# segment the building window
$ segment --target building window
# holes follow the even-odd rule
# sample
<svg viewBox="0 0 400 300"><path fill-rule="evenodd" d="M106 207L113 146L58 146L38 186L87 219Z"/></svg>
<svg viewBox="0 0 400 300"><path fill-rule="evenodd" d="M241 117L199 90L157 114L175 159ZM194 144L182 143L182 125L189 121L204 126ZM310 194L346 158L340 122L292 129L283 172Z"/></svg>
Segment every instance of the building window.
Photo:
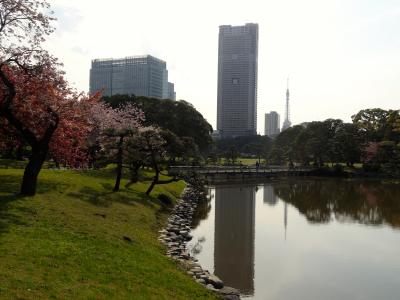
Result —
<svg viewBox="0 0 400 300"><path fill-rule="evenodd" d="M232 84L234 85L238 85L239 83L239 78L232 78Z"/></svg>

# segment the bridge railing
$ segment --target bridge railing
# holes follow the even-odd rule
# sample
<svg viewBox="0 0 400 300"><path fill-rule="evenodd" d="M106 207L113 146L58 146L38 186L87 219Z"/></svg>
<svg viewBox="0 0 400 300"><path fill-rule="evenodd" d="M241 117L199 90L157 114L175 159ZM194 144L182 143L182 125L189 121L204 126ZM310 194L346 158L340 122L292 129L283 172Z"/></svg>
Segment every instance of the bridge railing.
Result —
<svg viewBox="0 0 400 300"><path fill-rule="evenodd" d="M305 167L298 167L290 168L282 166L258 166L260 167L255 166L251 166L245 165L247 166L170 166L170 173L185 173L189 172L206 173L230 173L253 172L283 172L296 171L305 172L313 170L313 168Z"/></svg>

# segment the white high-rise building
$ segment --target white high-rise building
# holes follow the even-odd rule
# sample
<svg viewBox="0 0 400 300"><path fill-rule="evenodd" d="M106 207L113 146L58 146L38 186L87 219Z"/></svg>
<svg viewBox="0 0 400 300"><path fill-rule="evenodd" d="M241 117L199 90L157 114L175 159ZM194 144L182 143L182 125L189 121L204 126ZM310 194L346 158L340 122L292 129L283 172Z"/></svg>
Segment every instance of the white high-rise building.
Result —
<svg viewBox="0 0 400 300"><path fill-rule="evenodd" d="M280 117L278 113L274 111L270 111L272 112L265 114L265 135L270 137L274 137L278 135L280 132Z"/></svg>

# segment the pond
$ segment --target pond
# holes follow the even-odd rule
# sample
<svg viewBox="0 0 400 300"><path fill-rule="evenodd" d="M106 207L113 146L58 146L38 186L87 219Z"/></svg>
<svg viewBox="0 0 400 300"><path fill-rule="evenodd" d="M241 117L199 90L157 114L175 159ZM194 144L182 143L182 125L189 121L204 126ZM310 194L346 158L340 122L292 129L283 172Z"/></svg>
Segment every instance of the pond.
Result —
<svg viewBox="0 0 400 300"><path fill-rule="evenodd" d="M226 285L239 289L243 298L254 299L294 299L298 300L323 299L400 299L400 184L374 180L355 180L345 179L293 178L260 184L218 185L209 187L210 200L200 206L193 221L192 240L188 246L201 265L221 278Z"/></svg>

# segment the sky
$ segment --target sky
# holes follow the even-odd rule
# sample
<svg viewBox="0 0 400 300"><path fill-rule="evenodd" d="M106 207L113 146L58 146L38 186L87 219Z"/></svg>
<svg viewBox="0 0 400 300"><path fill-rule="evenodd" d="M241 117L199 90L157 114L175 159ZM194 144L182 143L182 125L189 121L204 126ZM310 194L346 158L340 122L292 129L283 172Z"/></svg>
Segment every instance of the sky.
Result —
<svg viewBox="0 0 400 300"><path fill-rule="evenodd" d="M290 77L290 106L292 124L336 118L349 122L352 115L365 108L400 109L400 0L248 0L244 1L228 0L200 1L186 0L116 0L110 1L54 0L50 3L57 19L55 25L57 29L48 39L45 47L63 63L68 81L79 91L88 92L91 60L97 58L117 58L129 56L150 54L166 61L170 81L174 83L178 99L183 99L193 104L215 129L216 123L217 93L218 37L219 25L243 25L247 23L259 23L258 86L258 133L264 134L264 114L270 111L278 111L283 122L287 77Z"/></svg>

